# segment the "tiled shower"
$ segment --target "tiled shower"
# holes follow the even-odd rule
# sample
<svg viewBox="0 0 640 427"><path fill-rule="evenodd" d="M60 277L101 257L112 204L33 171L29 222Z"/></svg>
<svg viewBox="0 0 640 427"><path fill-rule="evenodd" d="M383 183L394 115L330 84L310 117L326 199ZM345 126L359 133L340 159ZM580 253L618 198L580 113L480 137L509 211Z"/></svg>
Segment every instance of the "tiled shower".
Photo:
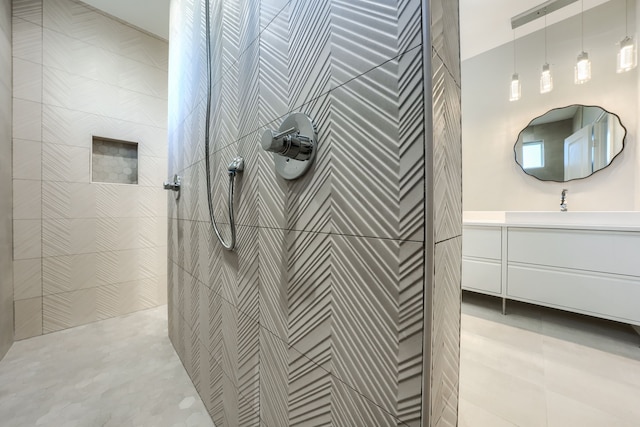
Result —
<svg viewBox="0 0 640 427"><path fill-rule="evenodd" d="M13 81L0 80L2 119L0 126L1 173L14 184L1 195L14 203L0 212L0 248L13 254L11 265L2 265L0 283L0 356L14 338L23 339L165 303L168 289L170 339L217 426L252 425L447 426L456 425L460 307L461 185L458 1L438 0L351 1L335 0L212 0L213 112L205 118L206 71L204 35L204 0L171 0L171 51L167 55L167 44L74 0L1 0L13 23L0 22L0 67L13 68ZM320 150L311 171L295 182L276 177L271 156L258 144L263 130L276 129L289 112L305 112L316 121ZM224 251L214 237L208 221L203 135L206 119L212 122L215 214L225 217L226 165L236 154L245 157L246 169L238 178L235 200L238 226L237 251ZM175 172L183 177L180 198L161 190L161 183Z"/></svg>
<svg viewBox="0 0 640 427"><path fill-rule="evenodd" d="M12 13L13 115L13 268L15 311L15 339L19 340L160 305L166 303L166 196L161 186L167 166L167 86L168 46L166 41L151 36L75 0L14 0ZM105 158L105 144L116 144L115 157ZM121 176L130 179L115 184L111 176ZM136 159L126 148L134 146ZM130 143L124 147L114 140Z"/></svg>
<svg viewBox="0 0 640 427"><path fill-rule="evenodd" d="M206 118L205 0L172 0L169 69L169 172L183 178L180 198L169 200L169 336L217 426L285 426L308 425L382 426L456 425L460 310L461 189L459 41L457 1L442 0L352 1L212 0L212 115ZM261 150L260 138L265 129L276 129L289 112L305 112L318 126L319 153L311 170L298 181L286 181L276 176L272 155ZM227 165L236 154L245 158L245 171L237 178L236 199L238 241L236 252L224 251L212 234L206 200L204 148L204 122L211 119L214 201L217 218L225 218Z"/></svg>

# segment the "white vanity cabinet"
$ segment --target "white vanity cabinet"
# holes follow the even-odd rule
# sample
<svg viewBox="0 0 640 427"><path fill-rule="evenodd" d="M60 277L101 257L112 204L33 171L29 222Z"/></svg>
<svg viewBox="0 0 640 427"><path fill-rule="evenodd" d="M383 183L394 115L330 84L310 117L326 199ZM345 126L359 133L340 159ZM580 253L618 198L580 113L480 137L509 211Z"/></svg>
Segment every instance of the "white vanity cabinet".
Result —
<svg viewBox="0 0 640 427"><path fill-rule="evenodd" d="M612 227L605 229L591 226L565 227L554 227L501 224L491 225L465 225L463 235L463 289L499 296L506 299L518 300L632 324L640 326L640 230L636 227ZM501 244L498 252L497 245L498 240Z"/></svg>
<svg viewBox="0 0 640 427"><path fill-rule="evenodd" d="M463 289L472 290L493 295L502 295L502 227L465 226L463 234L463 261L462 265Z"/></svg>

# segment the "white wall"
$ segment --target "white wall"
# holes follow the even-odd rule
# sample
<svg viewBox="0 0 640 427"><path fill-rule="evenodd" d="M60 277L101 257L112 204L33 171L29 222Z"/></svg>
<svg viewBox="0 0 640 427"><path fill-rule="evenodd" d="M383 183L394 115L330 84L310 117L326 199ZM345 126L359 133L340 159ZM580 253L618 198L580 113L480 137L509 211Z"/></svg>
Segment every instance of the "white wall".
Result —
<svg viewBox="0 0 640 427"><path fill-rule="evenodd" d="M587 11L584 16L584 48L589 54L592 61L592 80L584 85L574 85L573 80L573 67L580 48L580 17L576 16L548 28L548 60L552 67L555 88L551 93L542 95L538 92L539 76L544 59L544 32L538 31L517 40L517 67L523 87L521 100L513 103L508 101L508 87L513 69L513 45L509 43L464 61L462 65L463 81L463 201L465 210L558 210L561 188L569 188L569 210L636 210L640 204L638 163L640 156L635 146L638 129L638 71L618 75L615 70L616 45L624 36L624 1L614 0ZM619 115L628 131L625 150L616 158L611 166L585 179L565 183L543 182L525 174L514 161L513 146L520 131L534 118L543 114L550 109L577 103L598 105ZM635 31L635 15L634 2L630 2L630 34Z"/></svg>
<svg viewBox="0 0 640 427"><path fill-rule="evenodd" d="M635 171L635 181L634 179L635 187L635 210L640 210L640 167L636 166ZM635 150L635 165L640 165L640 150ZM640 22L640 8L636 7L635 10L635 18L636 22ZM636 92L636 105L640 105L640 90ZM640 120L637 121L636 128L636 134L640 136ZM636 72L637 80L637 87L640 88L640 72Z"/></svg>

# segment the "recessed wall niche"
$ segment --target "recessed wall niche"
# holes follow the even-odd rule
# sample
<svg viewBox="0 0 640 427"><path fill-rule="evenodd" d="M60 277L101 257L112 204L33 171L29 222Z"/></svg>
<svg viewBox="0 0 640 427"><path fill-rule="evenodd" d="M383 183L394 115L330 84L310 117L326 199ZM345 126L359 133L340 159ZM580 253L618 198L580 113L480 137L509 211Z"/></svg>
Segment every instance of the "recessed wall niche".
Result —
<svg viewBox="0 0 640 427"><path fill-rule="evenodd" d="M127 184L138 184L138 143L101 137L93 136L92 151L92 182L114 183Z"/></svg>

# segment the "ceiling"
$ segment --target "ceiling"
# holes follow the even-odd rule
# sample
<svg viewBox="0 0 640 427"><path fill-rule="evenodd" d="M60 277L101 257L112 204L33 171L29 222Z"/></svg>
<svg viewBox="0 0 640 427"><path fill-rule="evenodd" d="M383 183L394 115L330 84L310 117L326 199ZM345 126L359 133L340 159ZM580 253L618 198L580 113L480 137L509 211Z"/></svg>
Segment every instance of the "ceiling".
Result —
<svg viewBox="0 0 640 427"><path fill-rule="evenodd" d="M525 11L545 3L545 0L460 0L461 54L461 59L464 60L513 40L514 32L511 28L511 18ZM547 20L547 26L566 19L581 12L581 1L578 1L548 15ZM516 29L515 33L518 38L544 28L544 19L538 19ZM584 11L592 8L608 1L609 0L584 0Z"/></svg>
<svg viewBox="0 0 640 427"><path fill-rule="evenodd" d="M126 22L166 40L169 40L169 6L170 0L82 0L83 2L119 19Z"/></svg>

